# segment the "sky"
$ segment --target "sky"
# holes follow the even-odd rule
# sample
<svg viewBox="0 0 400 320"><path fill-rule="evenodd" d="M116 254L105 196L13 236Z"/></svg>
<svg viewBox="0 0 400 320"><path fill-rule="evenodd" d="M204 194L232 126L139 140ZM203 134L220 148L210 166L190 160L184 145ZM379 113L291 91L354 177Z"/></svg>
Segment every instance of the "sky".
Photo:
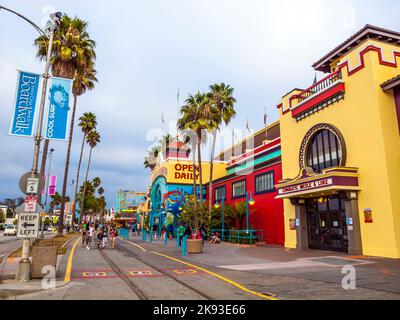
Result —
<svg viewBox="0 0 400 320"><path fill-rule="evenodd" d="M98 82L95 89L78 98L77 117L89 110L97 115L101 143L94 149L89 178L100 177L104 186L108 209L115 206L116 193L119 189L145 191L149 184L149 171L143 168L143 159L147 149L163 131L174 130L177 113L177 91L181 105L188 94L207 90L210 84L224 82L232 86L237 103L235 107L238 114L228 129L242 129L244 137L247 120L251 129L256 131L263 127L265 107L269 123L278 120L277 103L282 95L296 87L307 87L313 83L315 72L310 65L367 24L371 24L400 31L398 15L400 4L398 0L367 1L361 0L338 0L334 1L314 0L148 0L144 1L64 0L0 0L0 4L24 15L42 27L46 24L49 12L58 11L89 21L89 34L96 42ZM38 61L33 41L38 35L31 26L10 13L0 9L0 199L22 196L18 186L19 177L32 168L33 139L8 136L13 109L17 76L16 69L43 73L45 63ZM54 149L51 173L58 176L57 190L61 193L67 143L62 141L50 142ZM81 130L75 130L73 141L67 193L72 195L82 136ZM230 147L227 141L218 144L217 149ZM83 170L86 169L88 152L84 154ZM207 158L209 148L205 145L204 153ZM165 122L163 126L160 118L163 112Z"/></svg>

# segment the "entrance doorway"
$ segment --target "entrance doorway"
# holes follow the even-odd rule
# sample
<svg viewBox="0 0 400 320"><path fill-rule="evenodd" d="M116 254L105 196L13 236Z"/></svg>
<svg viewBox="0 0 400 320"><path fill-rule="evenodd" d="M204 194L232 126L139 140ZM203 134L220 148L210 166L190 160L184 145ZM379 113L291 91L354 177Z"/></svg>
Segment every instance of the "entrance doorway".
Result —
<svg viewBox="0 0 400 320"><path fill-rule="evenodd" d="M309 248L312 249L333 251L348 252L348 233L346 219L345 205L344 200L338 197L324 197L320 198L307 199L307 214L308 226Z"/></svg>

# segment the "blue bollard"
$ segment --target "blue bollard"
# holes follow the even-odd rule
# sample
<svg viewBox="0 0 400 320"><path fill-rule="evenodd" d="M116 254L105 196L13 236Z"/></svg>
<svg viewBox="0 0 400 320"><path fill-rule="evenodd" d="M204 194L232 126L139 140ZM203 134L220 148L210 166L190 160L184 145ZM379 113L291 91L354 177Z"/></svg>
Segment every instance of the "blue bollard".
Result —
<svg viewBox="0 0 400 320"><path fill-rule="evenodd" d="M176 242L177 247L180 247L179 235L177 231L176 235L177 243Z"/></svg>
<svg viewBox="0 0 400 320"><path fill-rule="evenodd" d="M186 250L187 244L187 236L184 236L182 242L182 256L186 256L187 254Z"/></svg>
<svg viewBox="0 0 400 320"><path fill-rule="evenodd" d="M145 230L143 230L142 233L142 240L145 241L146 241L147 235Z"/></svg>
<svg viewBox="0 0 400 320"><path fill-rule="evenodd" d="M167 233L164 233L164 245L167 245L168 238Z"/></svg>

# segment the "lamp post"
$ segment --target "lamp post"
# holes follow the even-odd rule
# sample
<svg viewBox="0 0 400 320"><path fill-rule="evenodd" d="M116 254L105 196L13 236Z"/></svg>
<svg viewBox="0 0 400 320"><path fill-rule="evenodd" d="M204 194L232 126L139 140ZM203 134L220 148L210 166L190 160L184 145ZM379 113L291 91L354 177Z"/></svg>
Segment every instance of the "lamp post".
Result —
<svg viewBox="0 0 400 320"><path fill-rule="evenodd" d="M221 201L222 220L221 236L221 240L224 241L224 230L225 232L224 225L224 212L225 202L224 197ZM219 208L219 204L217 200L214 206L217 210Z"/></svg>
<svg viewBox="0 0 400 320"><path fill-rule="evenodd" d="M37 127L36 134L34 140L35 142L33 158L33 163L31 173L31 178L37 179L38 169L38 164L42 134L43 121L48 79L50 78L49 72L50 68L50 61L53 42L54 32L60 24L62 14L59 11L50 15L51 21L50 35L48 38L43 30L30 20L22 15L10 9L0 6L0 10L5 10L14 14L26 21L38 31L43 36L49 40L46 59L45 70L43 76L43 82ZM30 239L23 239L22 256L17 269L16 277L16 281L30 281L30 266L29 255Z"/></svg>
<svg viewBox="0 0 400 320"><path fill-rule="evenodd" d="M252 206L256 203L255 202L253 198L251 196L250 192L246 192L246 233L249 233L249 205Z"/></svg>

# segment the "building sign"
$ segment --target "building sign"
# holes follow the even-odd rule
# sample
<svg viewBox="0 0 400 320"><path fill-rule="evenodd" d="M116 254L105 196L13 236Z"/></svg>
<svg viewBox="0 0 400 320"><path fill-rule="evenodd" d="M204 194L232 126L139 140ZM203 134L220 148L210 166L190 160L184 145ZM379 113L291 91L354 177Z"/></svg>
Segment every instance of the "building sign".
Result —
<svg viewBox="0 0 400 320"><path fill-rule="evenodd" d="M333 181L332 178L328 178L330 179L324 179L315 181L307 182L302 184L298 184L298 185L284 187L279 189L279 194L281 195L305 191L318 188L322 188L328 186L333 185Z"/></svg>
<svg viewBox="0 0 400 320"><path fill-rule="evenodd" d="M174 174L174 178L177 180L191 180L191 182L194 178L194 173L196 170L196 179L200 178L199 177L199 170L198 166L191 165L187 164L179 164L179 163L174 166L175 171Z"/></svg>
<svg viewBox="0 0 400 320"><path fill-rule="evenodd" d="M40 75L19 71L16 93L14 112L11 124L10 135L29 137L33 136L33 131L36 103L40 79Z"/></svg>
<svg viewBox="0 0 400 320"><path fill-rule="evenodd" d="M70 98L72 87L72 79L55 78L51 78L50 86L48 94L48 110L45 135L46 139L67 140L67 133L70 107L69 109Z"/></svg>

